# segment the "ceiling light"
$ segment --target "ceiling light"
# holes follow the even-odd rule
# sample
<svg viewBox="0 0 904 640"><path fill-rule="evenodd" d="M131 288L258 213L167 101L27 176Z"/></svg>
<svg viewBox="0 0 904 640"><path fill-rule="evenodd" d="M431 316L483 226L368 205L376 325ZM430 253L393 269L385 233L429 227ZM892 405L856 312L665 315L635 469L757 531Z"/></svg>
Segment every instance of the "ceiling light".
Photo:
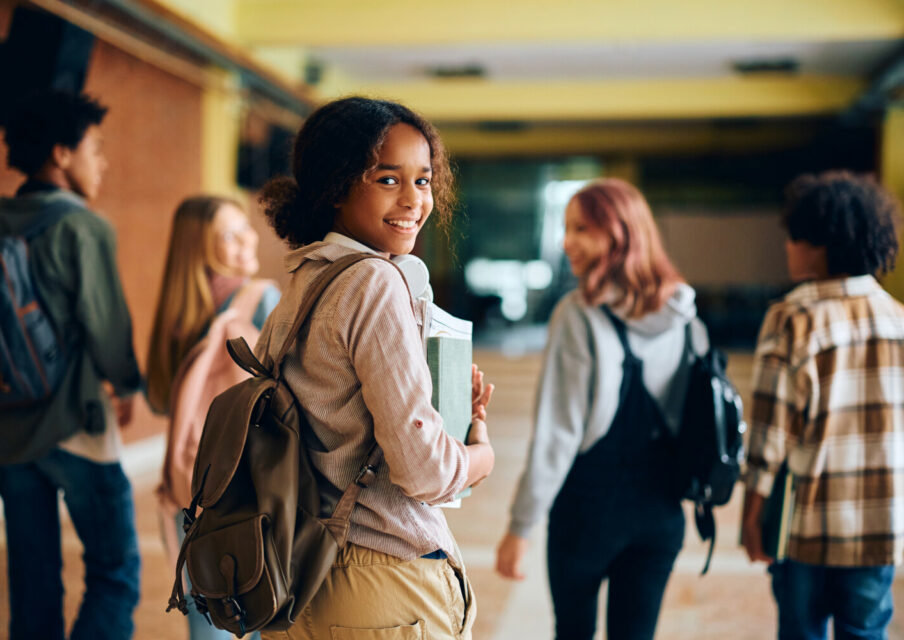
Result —
<svg viewBox="0 0 904 640"><path fill-rule="evenodd" d="M779 57L777 58L752 58L734 61L732 64L733 69L739 73L748 75L762 73L785 73L789 74L796 73L799 69L800 64L797 59L789 57Z"/></svg>

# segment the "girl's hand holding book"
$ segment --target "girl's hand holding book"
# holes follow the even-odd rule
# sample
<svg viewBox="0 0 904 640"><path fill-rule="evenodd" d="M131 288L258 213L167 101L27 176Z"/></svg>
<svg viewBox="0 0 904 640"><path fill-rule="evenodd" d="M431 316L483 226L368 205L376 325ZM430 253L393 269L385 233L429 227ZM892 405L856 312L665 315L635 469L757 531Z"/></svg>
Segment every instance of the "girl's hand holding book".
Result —
<svg viewBox="0 0 904 640"><path fill-rule="evenodd" d="M495 387L491 384L484 384L484 373L478 369L477 364L472 364L472 417L480 420L485 421L487 416L486 409L491 399Z"/></svg>

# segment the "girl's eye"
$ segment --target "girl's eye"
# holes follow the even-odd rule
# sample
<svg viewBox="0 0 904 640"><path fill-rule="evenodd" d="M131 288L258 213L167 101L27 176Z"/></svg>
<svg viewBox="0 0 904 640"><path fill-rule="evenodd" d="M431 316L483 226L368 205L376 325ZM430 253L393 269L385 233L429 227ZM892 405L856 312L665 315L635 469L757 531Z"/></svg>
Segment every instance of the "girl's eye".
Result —
<svg viewBox="0 0 904 640"><path fill-rule="evenodd" d="M430 179L428 178L420 178L416 180L416 184L420 186L425 186L430 184Z"/></svg>
<svg viewBox="0 0 904 640"><path fill-rule="evenodd" d="M377 182L388 185L394 185L398 184L398 180L394 177L390 176L385 176L378 179Z"/></svg>

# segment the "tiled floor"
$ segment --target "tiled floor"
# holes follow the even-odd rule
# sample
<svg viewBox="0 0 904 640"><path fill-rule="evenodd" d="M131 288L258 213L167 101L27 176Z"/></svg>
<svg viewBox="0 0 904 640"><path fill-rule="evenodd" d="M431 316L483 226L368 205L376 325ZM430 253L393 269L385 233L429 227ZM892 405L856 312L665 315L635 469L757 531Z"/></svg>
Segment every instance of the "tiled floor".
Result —
<svg viewBox="0 0 904 640"><path fill-rule="evenodd" d="M541 526L535 534L527 564L528 580L517 584L503 580L493 573L495 546L504 529L509 502L522 465L530 431L530 411L539 358L535 355L509 358L487 351L478 353L478 362L498 389L491 407L490 428L497 455L496 472L464 502L462 510L451 510L447 517L464 553L479 600L479 612L474 636L476 640L541 640L551 637L551 615L545 580ZM706 552L691 524L688 529L685 546L668 589L657 636L666 640L716 639L757 640L774 637L775 613L763 567L749 565L737 545L740 490L731 504L718 512L719 538L710 574L699 577ZM173 579L160 541L153 491L162 448L159 438L130 449L128 470L134 481L138 508L138 524L144 564L141 605L136 613L136 640L166 639L179 640L187 637L184 621L178 613L163 614ZM72 620L80 599L83 569L80 559L80 545L68 523L64 532L66 602L67 620ZM750 356L738 354L731 358L731 370L743 392L749 388ZM6 593L5 553L0 553L0 639L5 638L8 616ZM892 623L890 638L904 640L904 591L896 587L898 613ZM0 549L6 546L1 532Z"/></svg>

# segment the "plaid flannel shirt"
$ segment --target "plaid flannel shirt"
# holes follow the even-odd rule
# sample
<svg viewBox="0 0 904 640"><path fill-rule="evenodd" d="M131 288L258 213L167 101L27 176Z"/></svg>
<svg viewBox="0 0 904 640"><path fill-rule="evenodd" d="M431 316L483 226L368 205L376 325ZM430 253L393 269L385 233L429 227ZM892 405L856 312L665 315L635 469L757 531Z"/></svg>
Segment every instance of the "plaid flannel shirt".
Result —
<svg viewBox="0 0 904 640"><path fill-rule="evenodd" d="M904 550L904 306L888 295L870 275L802 284L769 309L760 332L755 358L754 391L746 486L764 496L770 494L777 469L786 458L797 484L787 557L801 563L849 567L900 564Z"/></svg>

